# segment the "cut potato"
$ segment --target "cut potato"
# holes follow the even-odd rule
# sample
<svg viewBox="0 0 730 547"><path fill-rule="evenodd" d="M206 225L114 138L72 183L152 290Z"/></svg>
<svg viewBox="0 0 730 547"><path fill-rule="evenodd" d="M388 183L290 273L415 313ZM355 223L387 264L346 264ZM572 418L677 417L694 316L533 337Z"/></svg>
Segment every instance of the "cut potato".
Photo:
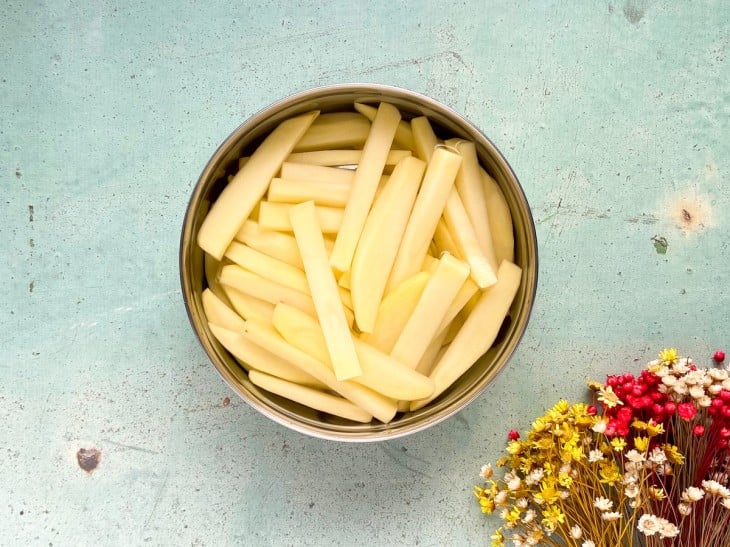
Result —
<svg viewBox="0 0 730 547"><path fill-rule="evenodd" d="M373 332L378 311L393 264L425 169L425 164L416 158L408 157L397 165L386 186L376 201L367 218L354 255L349 283L353 301L356 323L361 332Z"/></svg>
<svg viewBox="0 0 730 547"><path fill-rule="evenodd" d="M320 113L316 111L285 120L268 135L211 206L200 228L197 238L198 245L207 253L220 260L237 232L266 192L271 179L279 170L282 163L319 114Z"/></svg>
<svg viewBox="0 0 730 547"><path fill-rule="evenodd" d="M339 150L326 150L309 152L293 153L287 158L287 162L335 167L344 166L355 166L361 162L362 150L356 150L343 149ZM394 166L405 157L411 156L412 152L408 150L391 149L386 158L385 166Z"/></svg>
<svg viewBox="0 0 730 547"><path fill-rule="evenodd" d="M345 207L350 193L351 183L338 183L327 181L296 180L279 178L273 178L270 184L267 196L268 202L299 203L312 200L318 205L338 207Z"/></svg>
<svg viewBox="0 0 730 547"><path fill-rule="evenodd" d="M385 296L380 305L374 328L371 333L361 333L360 338L385 353L390 353L415 307L430 277L429 272L419 272L407 279Z"/></svg>
<svg viewBox="0 0 730 547"><path fill-rule="evenodd" d="M356 112L334 112L321 115L306 131L293 148L295 152L319 150L337 148L361 148L366 139L371 125L367 118Z"/></svg>
<svg viewBox="0 0 730 547"><path fill-rule="evenodd" d="M290 219L304 265L317 316L337 380L346 380L359 376L362 372L355 349L336 280L329 265L328 257L314 204L310 201L292 207L290 211Z"/></svg>
<svg viewBox="0 0 730 547"><path fill-rule="evenodd" d="M415 369L426 350L430 341L437 335L438 329L454 299L469 275L469 265L449 254L444 252L435 270L431 276L392 350L390 355L411 369Z"/></svg>
<svg viewBox="0 0 730 547"><path fill-rule="evenodd" d="M351 185L355 174L354 170L335 167L331 167L300 163L294 163L287 161L282 164L280 174L281 178L301 181L322 182L338 184Z"/></svg>
<svg viewBox="0 0 730 547"><path fill-rule="evenodd" d="M235 236L235 240L245 244L272 257L280 260L303 270L303 265L295 239L293 235L272 230L262 229L257 221L247 220Z"/></svg>
<svg viewBox="0 0 730 547"><path fill-rule="evenodd" d="M272 328L255 321L247 321L245 334L254 342L265 349L281 358L294 364L304 371L325 384L328 388L354 403L383 423L389 423L395 416L397 409L397 403L392 399L388 398L352 381L338 381L334 373L328 366L288 343Z"/></svg>
<svg viewBox="0 0 730 547"><path fill-rule="evenodd" d="M220 276L220 282L248 295L273 304L284 302L296 307L316 317L315 307L311 296L304 293L262 277L236 265L230 265L222 268Z"/></svg>
<svg viewBox="0 0 730 547"><path fill-rule="evenodd" d="M303 270L254 249L244 244L233 241L226 251L225 256L243 268L267 279L307 294L309 293L309 287L306 275Z"/></svg>
<svg viewBox="0 0 730 547"><path fill-rule="evenodd" d="M480 167L475 144L469 141L459 140L455 145L462 157L462 164L456 178L455 185L472 226L482 252L489 260L493 270L496 271L499 263L496 258L490 231L486 198L481 176Z"/></svg>
<svg viewBox="0 0 730 547"><path fill-rule="evenodd" d="M456 188L452 188L443 213L444 220L447 228L460 252L471 268L471 276L480 288L486 288L496 283L496 267L491 263L495 256L488 257L482 252L479 242Z"/></svg>
<svg viewBox="0 0 730 547"><path fill-rule="evenodd" d="M495 251L496 259L500 264L502 260L514 262L514 234L512 221L509 206L502 191L496 181L481 168L481 177L484 185L491 235Z"/></svg>
<svg viewBox="0 0 730 547"><path fill-rule="evenodd" d="M394 138L395 144L410 151L414 150L413 134L408 122L401 120L398 125ZM355 103L355 109L366 117L371 121L373 121L377 112L377 108L372 106L361 103Z"/></svg>
<svg viewBox="0 0 730 547"><path fill-rule="evenodd" d="M411 411L421 408L440 395L474 364L492 345L507 314L520 285L522 270L513 263L503 261L498 271L496 284L482 294L476 306L466 319L458 333L432 371L430 376L434 381L436 388L433 394L429 397L411 404Z"/></svg>
<svg viewBox="0 0 730 547"><path fill-rule="evenodd" d="M244 293L228 285L223 285L227 299L231 302L231 306L239 316L245 320L256 319L267 323L271 323L274 309L274 304L260 299Z"/></svg>
<svg viewBox="0 0 730 547"><path fill-rule="evenodd" d="M245 323L243 319L221 299L208 288L203 291L201 298L205 315L208 321L226 329L238 332L242 331Z"/></svg>
<svg viewBox="0 0 730 547"><path fill-rule="evenodd" d="M438 223L434 235L434 243L438 252L448 252L454 256L463 260L464 258L461 254L461 252L455 242L442 216Z"/></svg>
<svg viewBox="0 0 730 547"><path fill-rule="evenodd" d="M362 372L359 376L352 378L352 381L367 387L388 397L404 400L413 400L421 397L417 394L432 393L434 387L432 381L426 376L420 374L384 353L356 338L355 345ZM274 327L289 343L331 367L329 356L322 329L315 319L291 306L281 304L276 306L273 321Z"/></svg>
<svg viewBox="0 0 730 547"><path fill-rule="evenodd" d="M427 117L423 116L411 119L411 125L415 149L417 155L422 161L430 162L434 151L436 147L440 142L438 138L435 134Z"/></svg>
<svg viewBox="0 0 730 547"><path fill-rule="evenodd" d="M260 202L259 219L259 224L263 229L291 232L292 228L290 220L290 210L296 205L281 203L276 203L265 201ZM316 206L316 213L320 227L323 233L336 234L338 233L343 222L345 210L340 208L321 206Z"/></svg>
<svg viewBox="0 0 730 547"><path fill-rule="evenodd" d="M222 346L241 362L245 368L249 370L254 369L293 382L306 386L322 389L328 388L325 384L306 373L296 366L264 349L247 338L243 332L235 332L209 322L209 327L212 333Z"/></svg>
<svg viewBox="0 0 730 547"><path fill-rule="evenodd" d="M269 375L253 369L249 374L250 381L255 385L270 392L322 412L337 416L357 422L366 423L372 421L372 416L364 410L343 398L332 395Z"/></svg>
<svg viewBox="0 0 730 547"><path fill-rule="evenodd" d="M350 268L353 257L375 195L400 118L400 113L397 108L387 103L381 103L373 120L371 129L363 148L361 162L356 169L349 201L345 208L344 215L330 258L331 265L342 273Z"/></svg>
<svg viewBox="0 0 730 547"><path fill-rule="evenodd" d="M443 148L437 148L427 168L404 234L387 284L386 291L391 290L401 282L416 272L428 250L431 241L448 199L461 162L461 156Z"/></svg>

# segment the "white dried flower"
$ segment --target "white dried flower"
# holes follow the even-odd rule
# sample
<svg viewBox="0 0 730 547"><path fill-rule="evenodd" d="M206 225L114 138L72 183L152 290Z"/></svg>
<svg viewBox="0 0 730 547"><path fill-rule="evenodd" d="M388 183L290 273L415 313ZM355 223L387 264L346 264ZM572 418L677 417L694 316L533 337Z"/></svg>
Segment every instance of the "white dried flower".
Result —
<svg viewBox="0 0 730 547"><path fill-rule="evenodd" d="M673 391L676 395L684 396L689 392L689 388L683 383L678 383L672 387Z"/></svg>
<svg viewBox="0 0 730 547"><path fill-rule="evenodd" d="M718 384L713 384L707 388L707 392L711 395L718 395L722 389L722 386Z"/></svg>
<svg viewBox="0 0 730 547"><path fill-rule="evenodd" d="M659 447L655 447L649 455L649 460L656 465L661 465L667 462L667 458L664 450Z"/></svg>
<svg viewBox="0 0 730 547"><path fill-rule="evenodd" d="M596 423L592 428L593 431L597 433L601 434L605 433L606 427L608 423L608 419L607 418L603 418L596 422Z"/></svg>
<svg viewBox="0 0 730 547"><path fill-rule="evenodd" d="M667 375L662 378L662 382L665 386L670 387L674 387L677 383L678 381L676 377L671 375Z"/></svg>
<svg viewBox="0 0 730 547"><path fill-rule="evenodd" d="M637 529L645 535L648 536L652 536L659 532L660 526L659 519L657 516L650 514L643 514L639 519L637 526Z"/></svg>
<svg viewBox="0 0 730 547"><path fill-rule="evenodd" d="M486 480L492 477L494 473L493 468L491 464L487 464L482 466L480 473L480 477Z"/></svg>
<svg viewBox="0 0 730 547"><path fill-rule="evenodd" d="M603 460L604 457L602 451L598 449L593 449L589 452L588 457L588 461L591 463L595 463L599 461Z"/></svg>
<svg viewBox="0 0 730 547"><path fill-rule="evenodd" d="M683 516L688 516L692 511L692 506L685 503L679 503L678 505L678 509L679 513Z"/></svg>
<svg viewBox="0 0 730 547"><path fill-rule="evenodd" d="M718 381L722 381L728 378L728 373L725 369L714 368L707 371L708 375L714 380Z"/></svg>
<svg viewBox="0 0 730 547"><path fill-rule="evenodd" d="M634 449L630 449L626 454L627 459L632 462L635 463L641 462L645 461L645 457L643 453L641 453Z"/></svg>
<svg viewBox="0 0 730 547"><path fill-rule="evenodd" d="M577 525L573 525L570 530L571 536L574 539L579 539L582 537L583 533L582 529Z"/></svg>
<svg viewBox="0 0 730 547"><path fill-rule="evenodd" d="M721 501L722 506L726 509L730 510L730 498L723 498Z"/></svg>
<svg viewBox="0 0 730 547"><path fill-rule="evenodd" d="M682 492L681 497L682 501L688 504L690 504L700 500L704 495L704 491L700 488L694 486L690 486Z"/></svg>
<svg viewBox="0 0 730 547"><path fill-rule="evenodd" d="M521 480L518 476L514 476L507 482L507 486L510 491L515 491L519 489L521 485Z"/></svg>
<svg viewBox="0 0 730 547"><path fill-rule="evenodd" d="M724 498L730 498L730 491L725 486L714 480L706 480L702 482L702 486L708 494Z"/></svg>
<svg viewBox="0 0 730 547"><path fill-rule="evenodd" d="M712 398L706 395L697 400L697 404L701 407L703 408L707 408L711 406Z"/></svg>
<svg viewBox="0 0 730 547"><path fill-rule="evenodd" d="M704 387L702 386L695 385L689 388L689 395L694 399L699 399L706 396Z"/></svg>
<svg viewBox="0 0 730 547"><path fill-rule="evenodd" d="M544 475L544 472L542 468L538 468L533 470L529 473L525 479L525 483L529 486L534 485L541 481Z"/></svg>
<svg viewBox="0 0 730 547"><path fill-rule="evenodd" d="M518 508L523 510L527 508L529 501L526 497L522 497L517 500L515 504Z"/></svg>
<svg viewBox="0 0 730 547"><path fill-rule="evenodd" d="M610 522L618 520L622 516L620 512L604 512L601 516L602 519L608 522Z"/></svg>
<svg viewBox="0 0 730 547"><path fill-rule="evenodd" d="M494 496L494 501L496 505L503 505L507 502L507 498L508 496L506 491L502 490L501 490Z"/></svg>
<svg viewBox="0 0 730 547"><path fill-rule="evenodd" d="M536 511L532 509L528 509L530 510L526 511L524 517L522 518L522 522L526 524L528 524L534 521L536 517Z"/></svg>
<svg viewBox="0 0 730 547"><path fill-rule="evenodd" d="M596 547L596 544L591 540L587 540L582 543L581 547Z"/></svg>
<svg viewBox="0 0 730 547"><path fill-rule="evenodd" d="M607 498L601 497L597 497L594 501L594 506L598 509L603 512L610 511L613 506L613 502Z"/></svg>
<svg viewBox="0 0 730 547"><path fill-rule="evenodd" d="M627 486L624 490L624 495L625 493L626 497L632 499L637 497L640 491L639 487L636 483L632 483Z"/></svg>

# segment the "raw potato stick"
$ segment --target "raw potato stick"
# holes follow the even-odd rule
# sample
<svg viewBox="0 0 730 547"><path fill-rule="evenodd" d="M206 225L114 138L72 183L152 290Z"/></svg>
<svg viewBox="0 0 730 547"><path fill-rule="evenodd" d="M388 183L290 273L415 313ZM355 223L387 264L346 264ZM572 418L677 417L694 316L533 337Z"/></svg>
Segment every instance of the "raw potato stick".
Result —
<svg viewBox="0 0 730 547"><path fill-rule="evenodd" d="M254 369L299 384L326 390L327 386L291 363L275 355L248 339L243 332L234 332L210 322L209 327L214 336L221 344L227 350L249 370Z"/></svg>
<svg viewBox="0 0 730 547"><path fill-rule="evenodd" d="M456 336L434 368L430 376L434 381L436 388L431 397L411 403L411 411L420 409L440 395L474 364L492 345L515 297L521 280L521 269L513 263L505 261L500 266L497 276L498 280L496 284L484 292Z"/></svg>
<svg viewBox="0 0 730 547"><path fill-rule="evenodd" d="M265 390L319 411L361 423L368 423L372 420L372 416L362 409L345 399L278 378L253 370L249 374L250 381L255 385Z"/></svg>
<svg viewBox="0 0 730 547"><path fill-rule="evenodd" d="M401 332L417 303L430 277L428 272L422 271L403 281L382 300L375 323L375 327L372 333L361 333L360 338L385 353L390 353Z"/></svg>
<svg viewBox="0 0 730 547"><path fill-rule="evenodd" d="M224 285L225 294L231 303L232 307L239 316L245 320L256 319L263 321L267 323L271 323L274 309L274 304L260 299L244 293L228 285Z"/></svg>
<svg viewBox="0 0 730 547"><path fill-rule="evenodd" d="M218 275L221 267L221 263L209 254L204 253L204 270L208 288L220 299L229 306L229 303L223 289L220 285L218 279Z"/></svg>
<svg viewBox="0 0 730 547"><path fill-rule="evenodd" d="M208 321L226 329L239 332L243 330L245 321L221 299L208 288L203 291L201 298L205 315Z"/></svg>
<svg viewBox="0 0 730 547"><path fill-rule="evenodd" d="M361 161L355 172L351 193L330 259L331 266L340 272L349 271L357 244L364 226L378 187L388 153L391 147L400 116L399 110L387 103L381 103L364 146Z"/></svg>
<svg viewBox="0 0 730 547"><path fill-rule="evenodd" d="M304 271L285 262L267 255L244 244L233 241L226 251L225 256L243 268L267 279L307 294L309 293L309 287Z"/></svg>
<svg viewBox="0 0 730 547"><path fill-rule="evenodd" d="M416 273L427 251L450 193L461 162L461 156L441 147L436 149L431 161L428 165L407 226L402 239L386 288L386 292L392 289L405 279Z"/></svg>
<svg viewBox="0 0 730 547"><path fill-rule="evenodd" d="M471 278L467 278L451 303L444 317L437 330L437 334L445 330L471 299L476 295L479 290L479 288Z"/></svg>
<svg viewBox="0 0 730 547"><path fill-rule="evenodd" d="M285 341L273 328L254 321L247 321L245 333L251 340L265 349L285 360L295 364L301 369L326 385L331 389L374 416L378 420L384 423L389 423L395 415L397 408L396 402L352 381L338 381L332 370L323 363L317 360Z"/></svg>
<svg viewBox="0 0 730 547"><path fill-rule="evenodd" d="M340 150L327 150L308 152L294 153L290 154L286 161L291 162L334 167L356 165L360 163L362 150L355 150L344 149ZM391 166L395 166L401 159L412 155L411 150L405 150L391 149L386 159L386 165Z"/></svg>
<svg viewBox="0 0 730 547"><path fill-rule="evenodd" d="M412 400L421 398L423 393L431 394L434 387L432 381L426 376L420 374L361 340L355 340L355 346L363 374L351 380L386 396L397 399ZM331 366L322 330L317 321L299 310L281 303L275 308L273 324L286 341L320 361Z"/></svg>
<svg viewBox="0 0 730 547"><path fill-rule="evenodd" d="M417 156L424 161L430 162L434 151L440 141L435 134L427 117L423 116L411 119L411 125L415 149Z"/></svg>
<svg viewBox="0 0 730 547"><path fill-rule="evenodd" d="M268 191L267 198L269 202L298 203L312 200L318 205L341 207L346 205L351 189L351 183L337 183L330 181L316 181L275 178L271 181Z"/></svg>
<svg viewBox="0 0 730 547"><path fill-rule="evenodd" d="M276 203L265 201L260 202L259 219L259 224L262 228L271 230L292 232L292 227L290 220L290 210L296 205L281 203ZM322 233L333 234L339 233L345 214L345 209L333 207L321 206L316 206L315 210Z"/></svg>
<svg viewBox="0 0 730 547"><path fill-rule="evenodd" d="M263 253L303 270L303 265L296 241L292 234L288 233L284 233L272 230L263 229L259 226L258 222L247 220L239 231L236 236L236 240L249 246ZM325 244L329 253L333 246L333 241L325 237Z"/></svg>
<svg viewBox="0 0 730 547"><path fill-rule="evenodd" d="M425 162L409 156L397 165L387 184L374 204L368 216L354 255L349 280L357 327L363 332L372 332L388 278L415 200L425 168Z"/></svg>
<svg viewBox="0 0 730 547"><path fill-rule="evenodd" d="M335 112L323 114L307 130L296 144L293 150L296 152L340 148L361 147L367 136L371 125L367 118L356 112Z"/></svg>
<svg viewBox="0 0 730 547"><path fill-rule="evenodd" d="M498 264L503 260L514 261L514 236L512 220L509 206L502 191L495 180L482 169L481 174L487 200L487 205L491 235Z"/></svg>
<svg viewBox="0 0 730 547"><path fill-rule="evenodd" d="M434 235L434 242L439 252L447 252L463 260L463 257L447 227L443 217L438 222Z"/></svg>
<svg viewBox="0 0 730 547"><path fill-rule="evenodd" d="M284 302L296 307L311 315L316 316L315 307L311 296L304 293L262 277L246 270L237 265L230 265L222 268L220 278L221 284L229 286L245 294L273 304Z"/></svg>
<svg viewBox="0 0 730 547"><path fill-rule="evenodd" d="M284 160L291 152L295 144L308 129L320 112L316 111L285 120L270 133L254 152L246 163L236 174L212 205L199 230L197 240L198 244L203 250L219 260L241 226L251 213L256 205L266 192L270 181L280 168Z"/></svg>
<svg viewBox="0 0 730 547"><path fill-rule="evenodd" d="M482 251L472 225L456 188L452 188L443 212L444 219L447 227L462 255L471 268L471 276L480 288L486 288L496 283L496 268L492 265L490 260Z"/></svg>
<svg viewBox="0 0 730 547"><path fill-rule="evenodd" d="M394 138L395 143L410 151L414 150L413 134L408 122L401 120L398 125ZM362 103L355 103L354 107L359 112L368 118L372 122L376 116L377 108L370 105L366 105Z"/></svg>
<svg viewBox="0 0 730 547"><path fill-rule="evenodd" d="M292 207L290 211L290 219L296 240L300 250L314 304L337 380L346 380L361 375L361 369L350 332L343 305L339 295L338 285L329 265L328 257L314 204L310 201Z"/></svg>
<svg viewBox="0 0 730 547"><path fill-rule="evenodd" d="M454 299L469 275L469 265L445 252L439 261L435 271L431 276L422 293L417 304L404 327L390 354L393 357L410 368L415 369L426 350L430 341L438 334L438 329Z"/></svg>
<svg viewBox="0 0 730 547"><path fill-rule="evenodd" d="M475 144L469 141L459 140L456 144L456 148L462 156L462 164L456 178L455 185L466 211L482 251L489 261L495 272L499 263L496 258L490 230L487 203L481 176L480 167Z"/></svg>
<svg viewBox="0 0 730 547"><path fill-rule="evenodd" d="M281 165L280 177L286 179L319 182L325 182L339 184L352 184L354 177L354 170L335 167L331 167L299 163L286 162Z"/></svg>

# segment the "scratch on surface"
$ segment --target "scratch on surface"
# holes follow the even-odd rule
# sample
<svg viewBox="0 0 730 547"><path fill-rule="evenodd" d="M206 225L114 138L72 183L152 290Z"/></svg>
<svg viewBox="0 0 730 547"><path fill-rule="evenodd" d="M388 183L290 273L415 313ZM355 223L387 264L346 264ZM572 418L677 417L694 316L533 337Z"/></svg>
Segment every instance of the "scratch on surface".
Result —
<svg viewBox="0 0 730 547"><path fill-rule="evenodd" d="M401 460L386 447L382 444L381 446L382 451L397 464L402 467L412 472L430 479L430 478L434 478L426 473L419 470L411 467ZM407 455L408 458L427 464L430 463L423 460L410 455Z"/></svg>
<svg viewBox="0 0 730 547"><path fill-rule="evenodd" d="M147 529L148 526L157 508L166 488L167 483L169 479L169 472L167 472L164 479L163 483L158 489L156 494L154 503L150 512L144 524L143 529Z"/></svg>
<svg viewBox="0 0 730 547"><path fill-rule="evenodd" d="M159 452L149 449L133 445L124 444L108 439L102 439L103 442L122 448L142 452L156 455L160 453Z"/></svg>

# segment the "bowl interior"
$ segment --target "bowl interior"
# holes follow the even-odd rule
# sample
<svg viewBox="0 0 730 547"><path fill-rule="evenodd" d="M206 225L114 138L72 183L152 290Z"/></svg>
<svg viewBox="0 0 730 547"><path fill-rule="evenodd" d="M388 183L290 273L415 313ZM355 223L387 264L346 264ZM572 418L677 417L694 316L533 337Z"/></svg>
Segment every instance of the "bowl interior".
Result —
<svg viewBox="0 0 730 547"><path fill-rule="evenodd" d="M185 217L181 239L180 256L181 281L186 308L193 327L208 356L225 381L249 404L265 415L290 428L316 437L348 441L371 441L398 437L432 426L457 412L480 394L507 362L525 330L533 304L537 281L537 245L534 225L529 206L519 183L510 166L491 141L459 114L427 97L398 88L372 85L339 85L313 89L291 96L264 109L239 126L217 150L202 173L191 197ZM493 347L453 385L437 399L420 410L400 416L389 424L357 424L321 413L261 390L249 382L245 372L211 334L202 308L201 293L206 286L203 251L195 243L199 228L210 206L225 186L228 175L236 172L239 158L253 150L270 131L286 118L311 110L325 112L351 110L355 101L368 103L389 102L399 108L405 119L427 115L440 138L460 137L475 141L481 163L500 186L510 207L515 231L515 262L524 270L521 285Z"/></svg>

